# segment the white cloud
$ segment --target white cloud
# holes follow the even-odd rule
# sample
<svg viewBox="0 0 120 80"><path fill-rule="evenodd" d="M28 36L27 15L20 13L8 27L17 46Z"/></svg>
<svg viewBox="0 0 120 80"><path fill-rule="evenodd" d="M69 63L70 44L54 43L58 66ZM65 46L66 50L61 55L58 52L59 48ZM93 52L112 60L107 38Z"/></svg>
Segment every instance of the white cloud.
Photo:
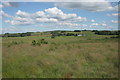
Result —
<svg viewBox="0 0 120 80"><path fill-rule="evenodd" d="M93 20L92 18L91 22L95 22L94 18Z"/></svg>
<svg viewBox="0 0 120 80"><path fill-rule="evenodd" d="M0 16L3 17L1 16L11 18L13 17L9 15L2 10L0 10Z"/></svg>
<svg viewBox="0 0 120 80"><path fill-rule="evenodd" d="M35 23L31 21L30 20L26 21L13 20L7 20L4 22L9 23L12 25L29 25Z"/></svg>
<svg viewBox="0 0 120 80"><path fill-rule="evenodd" d="M84 24L81 26L85 27L89 25Z"/></svg>
<svg viewBox="0 0 120 80"><path fill-rule="evenodd" d="M104 0L16 0L18 1L14 0L3 0L5 1L9 2L7 1L16 2L92 2L96 1L99 2L103 2ZM119 0L106 0L105 1L114 2L119 2Z"/></svg>
<svg viewBox="0 0 120 80"><path fill-rule="evenodd" d="M62 12L64 11L62 11L56 7L52 8L45 9L45 12L48 13L49 16L53 18L55 18L61 21L73 21L80 22L88 20L84 17L76 16L78 15L73 13L71 14L66 14Z"/></svg>
<svg viewBox="0 0 120 80"><path fill-rule="evenodd" d="M40 23L43 22L41 23L46 22L51 22L49 23L54 22L64 22L62 21L71 22L78 22L87 21L87 19L85 17L77 16L78 15L73 13L71 14L67 14L62 11L59 9L55 7L51 8L50 8L43 10L45 11L40 11L33 13L27 13L23 11L19 10L16 12L16 17L15 15L12 19L11 17L11 20L6 20L5 22L9 23L13 25L22 25L31 24Z"/></svg>
<svg viewBox="0 0 120 80"><path fill-rule="evenodd" d="M103 26L107 26L107 24L103 23L99 25Z"/></svg>
<svg viewBox="0 0 120 80"><path fill-rule="evenodd" d="M18 32L16 33L27 32L35 32L39 30L36 28L28 28L24 27L24 28L13 26L9 26L11 27L1 28L0 27L0 32L3 33L14 33Z"/></svg>
<svg viewBox="0 0 120 80"><path fill-rule="evenodd" d="M112 16L118 16L120 14L116 13L113 13Z"/></svg>
<svg viewBox="0 0 120 80"><path fill-rule="evenodd" d="M47 19L49 18L36 18L36 21L39 22L58 22L58 20L53 18Z"/></svg>
<svg viewBox="0 0 120 80"><path fill-rule="evenodd" d="M29 13L24 12L20 10L19 9L16 13L17 16L25 18L23 17L30 17Z"/></svg>
<svg viewBox="0 0 120 80"><path fill-rule="evenodd" d="M91 26L107 26L107 24L103 23L92 23Z"/></svg>
<svg viewBox="0 0 120 80"><path fill-rule="evenodd" d="M2 4L3 6L1 7L8 7L13 6L8 2L3 2Z"/></svg>
<svg viewBox="0 0 120 80"><path fill-rule="evenodd" d="M46 15L44 11L39 11L34 14L32 15L37 17L39 18L40 17L48 17L48 15Z"/></svg>
<svg viewBox="0 0 120 80"><path fill-rule="evenodd" d="M4 5L0 4L0 8L4 7L2 6Z"/></svg>
<svg viewBox="0 0 120 80"><path fill-rule="evenodd" d="M111 20L112 23L119 23L119 21L115 20Z"/></svg>
<svg viewBox="0 0 120 80"><path fill-rule="evenodd" d="M93 25L95 26L90 25L89 27L92 28L96 28L98 26Z"/></svg>
<svg viewBox="0 0 120 80"><path fill-rule="evenodd" d="M56 7L52 8L45 9L45 12L49 14L50 17L54 17L60 20L72 19L77 17L77 15L75 14L66 14L61 11L61 10Z"/></svg>
<svg viewBox="0 0 120 80"><path fill-rule="evenodd" d="M118 12L118 6L113 7L110 3L110 1L108 0L56 0L58 1L55 0L26 0L32 2L35 1L40 2L38 1L45 2L62 2L60 3L56 3L55 6L68 8L71 9L78 8L79 9L91 11L95 12L106 11L117 10ZM17 7L18 5L17 1L19 2L19 0L16 0L18 1L14 0L8 1L10 0L6 1L8 0L4 1L3 1L1 6L0 4L0 8L3 7L3 8L8 7ZM20 0L20 3L22 1L23 2L27 1L25 0ZM120 3L119 6L120 8Z"/></svg>
<svg viewBox="0 0 120 80"><path fill-rule="evenodd" d="M45 17L49 17L49 15L48 15L43 11L39 11L35 13L29 13L19 10L16 12L17 17L18 16L24 18L31 18L29 17L34 18L38 18Z"/></svg>
<svg viewBox="0 0 120 80"><path fill-rule="evenodd" d="M120 13L114 13L110 14L107 14L107 16L116 16L120 15Z"/></svg>
<svg viewBox="0 0 120 80"><path fill-rule="evenodd" d="M58 25L69 26L82 26L79 24L72 23L64 22L62 23L58 23Z"/></svg>
<svg viewBox="0 0 120 80"><path fill-rule="evenodd" d="M78 22L88 21L87 20L87 18L85 17L79 17L81 16L78 17L74 19L73 20L73 21Z"/></svg>
<svg viewBox="0 0 120 80"><path fill-rule="evenodd" d="M28 25L36 23L32 20L34 19L29 18L25 18L17 16L13 17L12 16L11 20L5 20L6 23L9 23L13 25Z"/></svg>
<svg viewBox="0 0 120 80"><path fill-rule="evenodd" d="M2 5L1 3L0 8L11 7L17 7L18 5L18 3L14 2L2 2Z"/></svg>
<svg viewBox="0 0 120 80"><path fill-rule="evenodd" d="M108 11L116 10L116 12L118 8L117 7L117 6L114 7L110 4L111 3L105 0L85 0L87 1L83 0L80 0L80 2L73 2L75 3L71 2L68 2L64 3L66 2L60 3L56 3L55 6L60 7L71 9L76 9L77 8L78 9L90 11L95 12Z"/></svg>
<svg viewBox="0 0 120 80"><path fill-rule="evenodd" d="M94 26L98 26L100 24L96 23L92 23L91 25Z"/></svg>

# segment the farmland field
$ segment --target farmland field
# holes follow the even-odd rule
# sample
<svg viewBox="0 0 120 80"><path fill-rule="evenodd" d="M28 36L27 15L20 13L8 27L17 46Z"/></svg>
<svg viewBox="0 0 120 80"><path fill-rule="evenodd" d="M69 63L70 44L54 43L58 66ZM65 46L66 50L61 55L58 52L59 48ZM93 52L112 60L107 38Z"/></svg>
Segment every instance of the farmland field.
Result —
<svg viewBox="0 0 120 80"><path fill-rule="evenodd" d="M58 36L54 38L51 38L51 36L49 32L45 34L41 32L42 33L33 33L32 36L22 37L3 37L2 40L2 47L3 55L2 53L3 65L3 73L2 71L3 78L117 78L118 76L118 38L109 38L116 35L97 35L90 31L83 31L83 34L85 34L85 36ZM45 44L37 45L32 45L32 41L35 40L40 40L43 39L47 42L49 43ZM76 32L72 32L70 33L74 33ZM81 32L77 32L75 33L79 33Z"/></svg>

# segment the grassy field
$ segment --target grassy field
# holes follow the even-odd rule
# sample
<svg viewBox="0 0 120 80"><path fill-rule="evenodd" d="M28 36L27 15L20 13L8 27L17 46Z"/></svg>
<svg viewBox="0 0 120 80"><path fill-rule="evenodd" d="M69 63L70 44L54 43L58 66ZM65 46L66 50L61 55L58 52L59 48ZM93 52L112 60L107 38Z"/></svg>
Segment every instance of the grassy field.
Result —
<svg viewBox="0 0 120 80"><path fill-rule="evenodd" d="M93 32L89 31L83 31L83 34L87 35L85 36L62 36L56 37L52 39L50 34L47 34L35 33L31 36L23 37L5 37L2 39L3 55L3 78L117 78L118 76L118 39L116 38L112 39L111 36L101 35L95 35ZM46 39L44 40L48 42L48 44L43 44L39 46L33 46L32 43L33 40L38 40L40 39ZM14 45L13 41L18 43Z"/></svg>

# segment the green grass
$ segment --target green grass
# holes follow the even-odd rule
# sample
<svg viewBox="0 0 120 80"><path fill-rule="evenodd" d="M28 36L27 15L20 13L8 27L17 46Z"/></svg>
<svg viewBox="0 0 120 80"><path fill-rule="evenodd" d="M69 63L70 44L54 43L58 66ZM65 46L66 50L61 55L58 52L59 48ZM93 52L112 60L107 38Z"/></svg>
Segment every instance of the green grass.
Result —
<svg viewBox="0 0 120 80"><path fill-rule="evenodd" d="M92 32L88 31L85 32L82 32L87 35L82 37L78 36L62 36L51 39L49 34L48 36L48 34L36 36L22 37L15 37L3 38L3 78L117 78L118 76L118 39L110 39L111 36L101 35L96 35ZM40 46L32 46L31 44L33 40L38 40L43 38L49 43L47 44L43 44ZM20 44L15 44L8 47L12 42L13 41L15 41ZM106 40L105 37L109 37ZM22 42L22 43L19 42L23 41Z"/></svg>

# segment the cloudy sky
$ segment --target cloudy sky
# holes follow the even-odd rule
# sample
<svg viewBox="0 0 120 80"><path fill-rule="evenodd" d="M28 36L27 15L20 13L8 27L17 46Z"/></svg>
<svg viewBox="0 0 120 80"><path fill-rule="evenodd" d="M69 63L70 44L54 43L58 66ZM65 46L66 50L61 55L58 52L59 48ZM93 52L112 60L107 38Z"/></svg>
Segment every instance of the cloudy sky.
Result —
<svg viewBox="0 0 120 80"><path fill-rule="evenodd" d="M34 32L38 31L42 31L59 30L70 30L83 29L87 29L91 30L95 29L100 30L117 30L119 21L118 20L118 8L119 4L116 2L110 2L102 0L105 2L13 2L3 2L0 6L3 9L1 10L0 11L0 15L3 15L0 18L2 22L2 28L0 28L0 31L1 29L3 33L10 32L8 33L25 32L29 32L34 31Z"/></svg>

